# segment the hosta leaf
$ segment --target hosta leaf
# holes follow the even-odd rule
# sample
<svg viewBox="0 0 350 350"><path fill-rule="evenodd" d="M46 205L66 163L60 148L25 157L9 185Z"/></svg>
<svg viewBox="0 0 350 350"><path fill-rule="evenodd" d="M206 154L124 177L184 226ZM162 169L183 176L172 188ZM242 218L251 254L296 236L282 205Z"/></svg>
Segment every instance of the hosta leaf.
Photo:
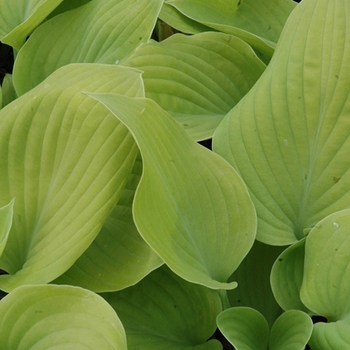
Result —
<svg viewBox="0 0 350 350"><path fill-rule="evenodd" d="M216 328L215 320L221 309L221 303L217 292L198 285L188 283L171 272L167 267L163 266L150 274L136 285L120 292L101 294L115 310L125 327L129 350L161 350L165 349L172 350L220 350L222 345L216 340L207 341L213 334Z"/></svg>
<svg viewBox="0 0 350 350"><path fill-rule="evenodd" d="M306 345L308 342L312 333L313 325L311 318L305 313L301 311L297 310L289 310L281 315L275 322L271 329L270 336L269 345L268 350L304 350Z"/></svg>
<svg viewBox="0 0 350 350"><path fill-rule="evenodd" d="M0 208L0 258L2 254L7 242L9 233L12 225L14 200L13 199L10 203Z"/></svg>
<svg viewBox="0 0 350 350"><path fill-rule="evenodd" d="M220 157L191 140L180 125L167 113L152 100L146 99L132 99L117 95L97 94L93 96L107 106L131 131L140 149L143 161L143 174L135 196L133 211L135 222L141 235L172 270L186 280L217 289L229 289L235 287L235 283L226 283L227 279L238 266L253 244L256 229L255 212L245 186L235 171Z"/></svg>
<svg viewBox="0 0 350 350"><path fill-rule="evenodd" d="M350 342L350 305L349 301L350 287L350 267L349 263L350 251L350 210L348 209L330 215L316 225L311 231L306 239L304 276L301 291L301 299L306 306L316 314L326 317L330 323L319 323L315 325L310 344L313 349L348 349Z"/></svg>
<svg viewBox="0 0 350 350"><path fill-rule="evenodd" d="M191 19L205 25L224 32L238 36L263 54L267 60L271 57L274 48L286 20L296 4L292 1L288 0L263 0L259 1L251 0L237 0L233 1L217 0L193 0L190 2L186 0L167 0L166 3L174 7L180 12Z"/></svg>
<svg viewBox="0 0 350 350"><path fill-rule="evenodd" d="M264 316L271 326L282 311L275 299L272 293L270 282L270 276L271 268L274 262L283 249L283 247L277 247L266 245L255 240L253 247L238 268L228 280L237 281L238 285L236 289L228 291L227 292L231 306L237 307L240 306L248 306L257 310Z"/></svg>
<svg viewBox="0 0 350 350"><path fill-rule="evenodd" d="M213 29L191 19L183 14L174 7L166 2L164 2L160 13L159 18L172 27L179 31L183 33L192 34L200 33L206 31L213 31Z"/></svg>
<svg viewBox="0 0 350 350"><path fill-rule="evenodd" d="M0 206L6 204L15 197L13 223L6 247L0 259L0 267L10 275L0 275L0 288L8 291L19 285L31 283L39 284L49 282L67 270L92 242L120 196L128 177L137 154L137 148L132 137L124 126L102 106L85 95L80 91L125 93L130 96L142 96L143 92L140 72L127 68L108 65L90 64L73 64L60 69L29 93L19 98L0 111Z"/></svg>
<svg viewBox="0 0 350 350"><path fill-rule="evenodd" d="M28 91L42 81L56 69L70 63L115 63L130 54L139 44L148 40L154 27L163 0L92 0L85 5L64 13L51 19L39 27L22 48L17 57L14 69L14 81L17 92L19 96Z"/></svg>
<svg viewBox="0 0 350 350"><path fill-rule="evenodd" d="M132 218L132 204L136 187L137 187L142 170L142 164L140 156L135 163L125 188L117 204L107 219L98 235L91 245L67 272L54 281L54 283L79 285L80 286L96 292L103 292L120 290L135 284L151 271L160 266L163 262L145 242L139 234Z"/></svg>
<svg viewBox="0 0 350 350"><path fill-rule="evenodd" d="M127 350L125 331L116 313L106 301L95 293L77 287L48 285L40 285L34 286L30 285L17 288L0 301L0 348L8 350L49 349L76 349L81 350L86 349Z"/></svg>
<svg viewBox="0 0 350 350"><path fill-rule="evenodd" d="M177 119L186 129L193 139L200 140L211 138L216 128L224 117L252 87L265 69L265 65L257 57L251 47L241 40L228 34L211 32L190 36L177 34L160 43L152 41L139 47L136 51L124 64L143 70L143 77L145 85L146 96L154 100L164 109Z"/></svg>
<svg viewBox="0 0 350 350"><path fill-rule="evenodd" d="M25 0L0 0L0 39L2 42L11 46L18 50L22 46L26 39L31 33L63 0L33 0L29 1Z"/></svg>
<svg viewBox="0 0 350 350"><path fill-rule="evenodd" d="M310 232L306 240L304 274L301 291L301 298L304 304L312 311L333 321L347 317L350 312L349 293L350 295L350 267L349 263L350 251L350 208L333 214L318 223Z"/></svg>
<svg viewBox="0 0 350 350"><path fill-rule="evenodd" d="M349 93L350 85L350 71L347 66L350 56L350 27L347 22L350 11L350 3L346 0L331 2L324 0L304 0L293 12L286 24L271 62L257 83L233 110L225 118L214 136L214 149L234 166L239 172L249 188L258 213L259 223L258 240L272 245L284 245L292 243L304 237L304 229L312 227L321 219L333 212L348 207L350 202L350 168L349 164L350 136L350 125L349 121L350 105Z"/></svg>
<svg viewBox="0 0 350 350"><path fill-rule="evenodd" d="M17 95L14 88L13 83L12 75L10 74L6 74L3 80L2 85L2 107L4 107L11 102L17 98ZM1 108L1 103L0 106Z"/></svg>
<svg viewBox="0 0 350 350"><path fill-rule="evenodd" d="M305 249L305 239L303 239L292 245L282 252L280 256L276 260L271 271L271 287L275 297L280 306L285 310L294 310L292 309L308 311L304 304L300 301L300 291L303 277Z"/></svg>
<svg viewBox="0 0 350 350"><path fill-rule="evenodd" d="M350 343L350 316L342 320L330 323L319 323L315 324L311 338L309 342L311 349L327 350L330 349L342 349L346 350L350 349L349 345Z"/></svg>
<svg viewBox="0 0 350 350"><path fill-rule="evenodd" d="M220 314L217 318L217 323L221 332L230 343L238 350L250 350L254 349L259 350L263 350L267 349L269 334L269 328L266 320L263 315L254 309L247 307L235 307L233 308L227 309Z"/></svg>

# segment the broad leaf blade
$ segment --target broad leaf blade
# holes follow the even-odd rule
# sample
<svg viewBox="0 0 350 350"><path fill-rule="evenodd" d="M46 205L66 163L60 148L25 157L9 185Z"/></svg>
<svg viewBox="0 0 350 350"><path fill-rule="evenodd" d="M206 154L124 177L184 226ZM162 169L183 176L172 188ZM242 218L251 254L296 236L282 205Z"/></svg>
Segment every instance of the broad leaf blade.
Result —
<svg viewBox="0 0 350 350"><path fill-rule="evenodd" d="M174 350L221 350L221 344L215 340L207 341L213 334L216 328L215 320L221 309L221 302L217 292L198 285L188 283L171 272L165 265L154 271L135 286L120 292L101 294L116 311L124 325L127 337L129 350L161 350L165 349Z"/></svg>
<svg viewBox="0 0 350 350"><path fill-rule="evenodd" d="M211 138L216 128L225 116L253 86L263 72L266 67L255 54L251 47L241 40L229 34L209 32L191 36L177 34L160 43L152 41L139 47L136 51L124 64L142 70L145 86L146 96L156 101L160 106L171 114L178 122L182 124L193 139L200 140Z"/></svg>
<svg viewBox="0 0 350 350"><path fill-rule="evenodd" d="M93 64L77 64L67 66L56 72L35 89L10 104L0 111L0 206L8 203L12 198L16 198L14 209L14 219L8 241L0 261L0 267L11 275L0 275L0 289L10 290L19 285L30 283L46 283L56 278L70 267L92 242L120 196L131 170L137 154L137 148L132 137L124 126L102 106L80 92L83 91L124 93L133 96L143 96L143 88L140 72L123 67Z"/></svg>
<svg viewBox="0 0 350 350"><path fill-rule="evenodd" d="M57 284L69 284L76 285L97 292L117 291L135 284L151 271L160 266L163 262L145 242L141 237L133 221L132 214L132 205L134 194L140 178L142 170L141 156L137 158L125 188L118 202L105 222L101 230L93 242L89 247L68 271L53 282Z"/></svg>
<svg viewBox="0 0 350 350"><path fill-rule="evenodd" d="M14 198L10 203L0 208L0 257L1 257L7 242L9 233L12 225L13 215Z"/></svg>
<svg viewBox="0 0 350 350"><path fill-rule="evenodd" d="M24 43L26 39L31 33L63 0L34 0L30 1L24 0L0 0L0 39L2 42L11 46L18 50Z"/></svg>
<svg viewBox="0 0 350 350"><path fill-rule="evenodd" d="M253 349L260 350L266 350L268 345L269 333L269 328L266 320L257 310L247 307L236 307L227 309L220 314L217 318L217 323L220 330L227 340L238 350L249 350Z"/></svg>
<svg viewBox="0 0 350 350"><path fill-rule="evenodd" d="M269 350L303 350L308 342L311 336L313 325L311 318L303 312L298 310L291 310L284 313L279 317L271 328L269 346Z"/></svg>
<svg viewBox="0 0 350 350"><path fill-rule="evenodd" d="M159 0L93 0L78 8L64 13L51 19L39 27L22 48L17 57L14 69L14 81L17 92L21 95L37 85L58 68L71 63L103 63L114 64L128 55L141 43L147 41L150 37L163 1Z"/></svg>
<svg viewBox="0 0 350 350"><path fill-rule="evenodd" d="M237 169L247 184L258 212L259 224L258 240L272 245L284 245L292 243L304 237L304 229L312 227L320 220L331 213L349 206L350 198L350 169L348 156L350 147L350 125L348 121L350 106L349 92L350 86L350 71L347 66L350 56L350 28L347 24L347 19L350 14L350 2L343 0L332 2L325 0L306 0L297 6L287 22L271 63L258 82L237 107L230 112L219 127L214 137L214 149Z"/></svg>
<svg viewBox="0 0 350 350"><path fill-rule="evenodd" d="M0 301L0 327L1 331L0 348L10 350L45 349L94 349L127 350L126 338L124 329L118 317L112 308L99 296L89 291L77 287L48 285L39 285L37 286L22 286L13 291Z"/></svg>
<svg viewBox="0 0 350 350"><path fill-rule="evenodd" d="M144 99L132 99L121 96L96 94L95 98L106 105L130 130L139 146L143 160L143 174L135 196L133 211L135 222L142 236L171 269L186 280L217 289L227 289L235 287L235 283L226 283L227 279L238 266L253 244L256 229L255 212L244 184L234 170L222 158L192 141L179 124L152 100Z"/></svg>

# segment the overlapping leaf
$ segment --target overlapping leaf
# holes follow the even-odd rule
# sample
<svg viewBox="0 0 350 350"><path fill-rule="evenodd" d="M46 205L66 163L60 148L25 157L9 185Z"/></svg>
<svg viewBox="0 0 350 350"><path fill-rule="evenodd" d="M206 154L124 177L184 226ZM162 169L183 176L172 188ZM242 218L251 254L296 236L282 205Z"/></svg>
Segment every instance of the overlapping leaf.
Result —
<svg viewBox="0 0 350 350"><path fill-rule="evenodd" d="M159 0L92 0L83 6L64 13L51 19L39 27L22 48L17 57L14 70L14 81L16 89L19 95L23 94L38 84L58 68L70 63L115 63L128 55L141 43L147 41L150 37L163 1Z"/></svg>
<svg viewBox="0 0 350 350"><path fill-rule="evenodd" d="M139 234L132 218L132 206L135 190L139 182L142 170L141 156L136 161L125 188L118 202L107 219L97 237L89 247L67 272L54 281L54 283L63 284L70 284L80 286L96 292L117 291L135 284L151 271L160 266L163 262L145 242Z"/></svg>
<svg viewBox="0 0 350 350"><path fill-rule="evenodd" d="M63 0L33 0L29 1L25 0L0 0L0 39L2 42L11 46L18 50L23 44L28 36Z"/></svg>
<svg viewBox="0 0 350 350"><path fill-rule="evenodd" d="M350 202L350 125L348 116L350 112L350 71L347 66L350 59L350 28L347 24L350 14L350 3L345 0L330 2L326 0L304 0L293 12L285 27L271 63L255 86L227 116L218 128L214 138L214 149L234 166L239 172L249 188L258 213L259 225L257 239L268 244L281 245L290 244L304 237L304 230L314 226L318 221L333 212L348 207Z"/></svg>
<svg viewBox="0 0 350 350"><path fill-rule="evenodd" d="M286 312L279 316L272 326L270 332L266 319L257 311L248 307L235 307L224 311L218 316L217 321L219 328L224 335L237 350L264 350L268 349L273 350L304 350L305 346L310 338L312 331L312 322L310 317L302 311L292 310Z"/></svg>
<svg viewBox="0 0 350 350"><path fill-rule="evenodd" d="M211 32L190 36L177 34L160 43L152 41L139 47L136 51L124 64L143 70L143 77L145 85L146 96L154 100L164 109L177 119L185 128L194 140L201 140L211 138L216 128L223 118L253 86L265 69L265 64L261 62L249 45L232 35Z"/></svg>
<svg viewBox="0 0 350 350"><path fill-rule="evenodd" d="M186 280L217 289L229 289L235 287L235 283L226 283L228 278L239 265L253 244L255 236L256 224L255 211L244 184L232 167L220 157L194 142L171 116L152 100L146 99L133 99L118 95L97 94L91 95L107 106L131 131L140 149L143 160L143 174L135 196L133 210L135 222L141 235L172 270Z"/></svg>
<svg viewBox="0 0 350 350"><path fill-rule="evenodd" d="M213 334L216 328L215 318L221 310L221 303L217 292L198 285L188 283L171 272L166 266L158 269L134 286L120 292L101 294L115 310L123 323L127 337L129 350L161 350L165 349L172 350L221 350L221 344L216 340L207 341Z"/></svg>
<svg viewBox="0 0 350 350"><path fill-rule="evenodd" d="M17 199L14 206L13 223L5 249L0 259L0 267L10 275L0 275L0 288L8 291L19 285L26 283L46 283L57 277L69 268L93 241L120 196L128 178L137 154L137 148L132 137L124 126L101 105L84 95L81 91L125 93L131 96L143 96L143 88L140 72L127 68L108 65L88 64L73 64L58 70L39 86L10 104L0 111L0 206L7 204L13 198Z"/></svg>
<svg viewBox="0 0 350 350"><path fill-rule="evenodd" d="M306 240L305 249L305 262L303 282L301 288L301 299L306 306L316 314L326 317L330 323L316 325L310 343L316 345L312 348L318 348L323 349L330 348L335 349L346 348L350 340L350 305L349 301L350 287L350 266L349 262L350 252L350 210L348 209L332 214L318 223L311 231Z"/></svg>
<svg viewBox="0 0 350 350"><path fill-rule="evenodd" d="M13 199L10 203L0 208L0 256L1 256L7 242L9 233L12 225L14 200Z"/></svg>
<svg viewBox="0 0 350 350"><path fill-rule="evenodd" d="M40 285L36 286L22 286L13 291L0 301L0 348L8 350L51 349L82 349L126 350L127 348L124 328L114 310L99 296L89 291L77 287L49 285Z"/></svg>
<svg viewBox="0 0 350 350"><path fill-rule="evenodd" d="M190 2L186 0L167 0L166 3L172 6L184 15L197 22L221 31L238 36L258 50L267 61L271 58L276 43L286 20L296 4L292 1L288 0L283 1L279 0L264 0L260 1L250 0L236 1L214 0L196 0Z"/></svg>
<svg viewBox="0 0 350 350"><path fill-rule="evenodd" d="M231 291L227 291L231 307L247 306L255 309L263 315L271 326L282 311L275 299L271 289L270 280L271 267L278 256L284 248L271 246L255 241L254 245L236 271L232 275L229 280L237 281L238 287Z"/></svg>

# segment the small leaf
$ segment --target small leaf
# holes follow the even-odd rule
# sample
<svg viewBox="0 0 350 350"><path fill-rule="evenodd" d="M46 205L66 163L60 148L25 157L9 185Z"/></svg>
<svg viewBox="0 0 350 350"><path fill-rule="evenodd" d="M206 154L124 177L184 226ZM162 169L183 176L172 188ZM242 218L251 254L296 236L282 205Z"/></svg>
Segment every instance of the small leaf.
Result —
<svg viewBox="0 0 350 350"><path fill-rule="evenodd" d="M128 68L108 65L90 64L73 64L65 67L55 72L39 86L0 110L0 206L7 204L13 198L17 198L14 207L13 223L7 244L0 260L0 267L10 275L0 275L0 288L7 291L23 284L40 284L50 282L68 269L87 248L95 238L119 198L128 178L137 154L137 148L128 130L111 114L101 105L84 95L81 91L126 93L132 96L143 96L143 88L140 72Z"/></svg>
<svg viewBox="0 0 350 350"><path fill-rule="evenodd" d="M114 64L130 54L140 43L145 42L150 38L163 0L92 0L85 5L64 13L49 20L39 27L31 36L18 54L14 68L14 82L17 92L20 96L41 82L58 68L71 63L101 63Z"/></svg>
<svg viewBox="0 0 350 350"><path fill-rule="evenodd" d="M304 237L304 229L312 227L325 216L349 206L350 200L350 125L349 121L350 101L349 95L350 83L350 71L347 65L350 59L350 27L347 22L350 11L350 2L346 0L333 1L323 0L307 0L301 2L292 13L284 28L275 53L269 65L257 83L232 111L228 113L214 135L213 149L231 163L242 177L249 188L256 207L259 221L257 239L262 242L273 245L285 245L293 243Z"/></svg>
<svg viewBox="0 0 350 350"><path fill-rule="evenodd" d="M300 291L302 283L304 270L305 244L305 239L303 239L298 242L285 249L276 260L271 271L271 287L275 297L280 306L285 310L301 310L306 312L310 312L305 306L300 299Z"/></svg>
<svg viewBox="0 0 350 350"><path fill-rule="evenodd" d="M12 226L13 214L14 198L9 204L4 206L0 208L0 258L6 246L6 245L11 227Z"/></svg>
<svg viewBox="0 0 350 350"><path fill-rule="evenodd" d="M224 117L254 85L266 67L255 54L251 47L241 40L229 34L211 32L188 36L177 34L159 43L152 41L139 47L123 64L142 70L145 87L146 97L153 99L164 109L170 113L182 125L195 141L211 138L216 128Z"/></svg>
<svg viewBox="0 0 350 350"><path fill-rule="evenodd" d="M255 211L244 184L232 167L216 154L195 143L175 120L152 100L146 99L132 99L117 95L95 94L92 96L109 108L131 131L140 149L144 166L141 180L135 196L133 211L135 222L141 235L172 270L186 280L216 289L229 289L235 287L236 283L226 283L227 279L239 265L253 244L256 230Z"/></svg>
<svg viewBox="0 0 350 350"><path fill-rule="evenodd" d="M306 345L308 342L312 333L313 325L311 318L305 313L301 311L295 310L291 310L282 314L275 322L271 329L270 336L269 346L269 350L304 350Z"/></svg>
<svg viewBox="0 0 350 350"><path fill-rule="evenodd" d="M1 10L0 15L0 41L19 50L27 38L31 33L63 0L33 0L29 1L25 0L0 0L0 6Z"/></svg>
<svg viewBox="0 0 350 350"><path fill-rule="evenodd" d="M188 283L171 272L167 267L163 266L153 272L144 279L134 286L119 292L101 294L116 311L124 325L127 337L129 350L162 350L166 349L173 350L220 350L222 345L216 340L207 341L213 334L216 328L215 320L221 309L221 302L217 292L198 285Z"/></svg>
<svg viewBox="0 0 350 350"><path fill-rule="evenodd" d="M257 310L247 307L235 307L233 308L227 309L220 314L217 318L217 323L221 332L230 343L238 350L266 350L268 345L269 333L269 328L266 320Z"/></svg>
<svg viewBox="0 0 350 350"><path fill-rule="evenodd" d="M229 279L229 281L237 281L238 285L236 289L228 291L227 292L231 306L235 307L242 306L247 306L255 309L263 315L271 326L282 311L275 299L271 289L270 280L271 267L278 256L284 248L266 245L255 240L253 247L238 268Z"/></svg>
<svg viewBox="0 0 350 350"><path fill-rule="evenodd" d="M127 350L124 328L113 309L99 296L89 291L77 287L49 285L42 285L34 286L30 285L17 288L0 301L0 348L8 350L51 349L82 349Z"/></svg>

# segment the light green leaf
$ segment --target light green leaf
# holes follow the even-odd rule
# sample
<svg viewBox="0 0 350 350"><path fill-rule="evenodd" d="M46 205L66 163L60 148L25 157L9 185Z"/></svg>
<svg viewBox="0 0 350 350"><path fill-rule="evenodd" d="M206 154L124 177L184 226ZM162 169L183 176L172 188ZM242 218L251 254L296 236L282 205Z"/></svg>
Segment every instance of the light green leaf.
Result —
<svg viewBox="0 0 350 350"><path fill-rule="evenodd" d="M195 21L184 15L174 7L166 2L164 2L159 15L159 18L172 27L180 32L190 34L195 34L207 31L213 31L213 29L200 23Z"/></svg>
<svg viewBox="0 0 350 350"><path fill-rule="evenodd" d="M255 309L263 315L271 326L282 311L275 299L272 292L270 284L270 274L273 263L284 248L271 246L255 241L253 247L238 268L229 279L229 281L237 281L238 285L236 289L228 291L227 292L231 306L237 307L240 306L247 306Z"/></svg>
<svg viewBox="0 0 350 350"><path fill-rule="evenodd" d="M350 209L346 209L332 214L321 221L311 230L306 240L305 249L305 260L304 275L301 290L301 299L306 306L316 314L326 317L330 323L321 323L315 325L310 344L316 349L349 349L350 339L350 305L349 301L350 287L350 267L349 263L350 251Z"/></svg>
<svg viewBox="0 0 350 350"><path fill-rule="evenodd" d="M77 287L48 285L40 285L34 286L30 285L17 288L0 301L0 348L8 350L72 349L76 350L93 349L127 350L126 339L124 328L114 310L103 298L89 291Z"/></svg>
<svg viewBox="0 0 350 350"><path fill-rule="evenodd" d="M0 208L0 258L2 254L6 245L11 227L12 226L13 214L14 198L10 203Z"/></svg>
<svg viewBox="0 0 350 350"><path fill-rule="evenodd" d="M104 224L101 230L93 242L89 247L68 271L53 282L57 284L73 284L97 292L115 291L120 290L135 284L151 271L160 266L163 262L145 242L139 234L132 218L132 205L134 194L140 178L142 170L142 166L141 157L139 156L135 163L125 188L122 193L121 197Z"/></svg>
<svg viewBox="0 0 350 350"><path fill-rule="evenodd" d="M350 267L349 263L350 253L350 208L333 214L318 223L311 231L306 239L305 250L305 257L304 274L301 292L301 298L304 304L311 310L317 314L326 317L332 321L338 320L347 317L350 312L350 305L349 301L350 289Z"/></svg>
<svg viewBox="0 0 350 350"><path fill-rule="evenodd" d="M301 311L297 310L289 310L281 315L275 322L271 329L270 335L269 346L268 350L304 350L306 345L308 342L312 333L313 325L311 318L305 313Z"/></svg>
<svg viewBox="0 0 350 350"><path fill-rule="evenodd" d="M128 178L137 154L137 148L132 137L125 127L101 105L80 92L82 91L123 93L132 96L143 96L143 86L140 72L128 68L109 65L89 64L74 64L65 67L54 73L39 86L0 110L0 206L7 204L13 198L17 198L14 207L13 223L7 244L0 260L0 267L10 275L0 275L0 288L7 291L23 284L37 284L46 283L56 278L69 268L93 241L120 196Z"/></svg>
<svg viewBox="0 0 350 350"><path fill-rule="evenodd" d="M220 157L191 140L179 124L152 100L146 99L133 99L115 95L95 94L94 97L108 107L131 131L140 149L144 166L141 180L135 196L133 211L135 222L141 235L172 270L186 280L216 289L233 289L236 283L226 283L227 279L239 265L253 244L256 228L255 211L244 184L232 167Z"/></svg>
<svg viewBox="0 0 350 350"><path fill-rule="evenodd" d="M289 15L296 5L293 1L287 0L263 0L259 1L253 0L237 0L233 1L217 0L193 0L189 2L188 0L169 0L165 2L174 7L180 12L191 19L213 28L239 37L258 50L267 61L271 58L276 43L283 27Z"/></svg>
<svg viewBox="0 0 350 350"><path fill-rule="evenodd" d="M292 310L286 312L279 316L272 326L270 333L266 319L257 310L247 307L236 307L223 311L217 318L217 323L220 330L229 341L238 350L303 350L311 335L313 326L311 318L302 311Z"/></svg>
<svg viewBox="0 0 350 350"><path fill-rule="evenodd" d="M304 229L312 227L323 218L333 212L348 207L350 202L350 125L349 121L350 105L349 91L350 87L350 71L347 66L350 59L350 27L347 22L350 11L350 3L346 0L330 2L326 0L304 0L293 12L286 24L271 62L257 83L233 110L226 117L218 128L214 136L214 150L230 162L240 173L249 189L256 207L259 221L257 239L265 243L275 245L285 245L293 243L304 237Z"/></svg>
<svg viewBox="0 0 350 350"><path fill-rule="evenodd" d="M136 52L123 64L142 70L145 86L146 96L156 101L160 106L171 114L186 130L195 141L211 138L216 128L225 116L253 86L265 69L265 65L260 60L249 45L234 36L222 33L209 32L190 36L177 34L160 43L152 41L137 48Z"/></svg>
<svg viewBox="0 0 350 350"><path fill-rule="evenodd" d="M102 294L111 306L115 309L125 328L129 350L217 350L223 349L217 340L206 341L213 335L216 328L215 320L221 309L221 302L217 292L198 285L188 283L171 272L167 267L163 266L153 272L135 286L129 288L119 292Z"/></svg>
<svg viewBox="0 0 350 350"><path fill-rule="evenodd" d="M33 0L29 1L25 0L0 0L0 39L2 42L11 46L18 50L24 43L26 39L31 33L63 0Z"/></svg>
<svg viewBox="0 0 350 350"><path fill-rule="evenodd" d="M336 322L326 323L319 323L315 324L311 338L309 342L311 349L325 350L334 349L350 350L350 316L344 319Z"/></svg>
<svg viewBox="0 0 350 350"><path fill-rule="evenodd" d="M267 348L269 336L269 329L268 324L263 315L256 310L248 307L236 307L227 309L220 314L217 318L217 323L221 332L230 343L238 350L266 350Z"/></svg>
<svg viewBox="0 0 350 350"><path fill-rule="evenodd" d="M13 85L13 81L12 76L11 74L6 74L3 80L2 85L2 107L4 107L8 104L13 101L17 98L17 95ZM1 108L1 103L0 106Z"/></svg>
<svg viewBox="0 0 350 350"><path fill-rule="evenodd" d="M308 312L308 310L300 299L300 291L303 277L305 249L305 239L303 239L292 245L282 252L280 256L276 260L271 271L271 287L275 297L280 306L285 310L300 310Z"/></svg>
<svg viewBox="0 0 350 350"><path fill-rule="evenodd" d="M21 95L31 89L42 81L54 71L59 68L70 63L103 63L114 64L131 53L140 43L147 41L150 37L160 10L163 0L93 0L88 3L71 11L65 12L51 19L39 27L22 48L17 57L14 68L14 82L17 93Z"/></svg>

